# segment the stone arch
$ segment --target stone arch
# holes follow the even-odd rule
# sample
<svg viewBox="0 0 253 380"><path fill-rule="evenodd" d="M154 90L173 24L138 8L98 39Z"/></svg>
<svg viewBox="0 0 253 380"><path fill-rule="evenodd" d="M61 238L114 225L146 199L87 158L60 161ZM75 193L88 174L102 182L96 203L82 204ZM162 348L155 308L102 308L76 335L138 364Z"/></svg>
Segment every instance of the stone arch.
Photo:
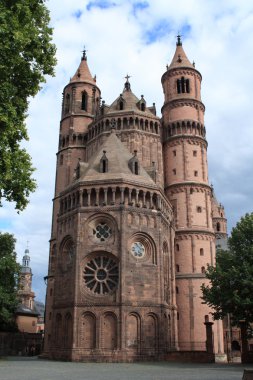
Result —
<svg viewBox="0 0 253 380"><path fill-rule="evenodd" d="M102 344L104 349L106 349L113 350L117 348L117 318L115 314L111 312L108 312L104 314L102 321L102 337L103 335Z"/></svg>
<svg viewBox="0 0 253 380"><path fill-rule="evenodd" d="M64 237L60 245L60 266L62 271L66 271L70 269L72 267L74 254L75 254L75 249L74 242L71 236L69 235L68 235Z"/></svg>
<svg viewBox="0 0 253 380"><path fill-rule="evenodd" d="M132 225L134 220L134 217L132 213L128 213L127 217L128 225Z"/></svg>
<svg viewBox="0 0 253 380"><path fill-rule="evenodd" d="M115 239L117 231L117 222L113 216L109 214L105 213L96 213L96 214L89 217L86 223L87 235L90 240L101 243L107 242L109 241L114 243ZM99 240L99 238L96 233L96 229L99 224L106 226L107 226L108 236L102 236Z"/></svg>
<svg viewBox="0 0 253 380"><path fill-rule="evenodd" d="M162 250L164 254L168 254L169 250L167 241L164 241L163 243Z"/></svg>
<svg viewBox="0 0 253 380"><path fill-rule="evenodd" d="M157 257L156 246L154 241L151 236L146 233L142 232L139 232L135 233L130 237L128 242L129 252L133 252L133 245L137 243L138 242L142 247L143 245L143 256L139 257L136 256L136 259L140 260L151 261L153 265L154 264L157 264Z"/></svg>
<svg viewBox="0 0 253 380"><path fill-rule="evenodd" d="M70 313L68 313L65 315L64 328L64 347L69 348L71 348L72 342L72 317Z"/></svg>
<svg viewBox="0 0 253 380"><path fill-rule="evenodd" d="M57 346L61 346L62 342L62 317L61 313L57 313L56 315L55 322L55 342Z"/></svg>
<svg viewBox="0 0 253 380"><path fill-rule="evenodd" d="M144 328L145 334L144 332L145 341L144 339L145 348L147 348L152 351L156 350L157 346L157 336L158 338L157 329L158 329L157 322L157 318L155 314L151 313L150 313L146 315L144 323Z"/></svg>
<svg viewBox="0 0 253 380"><path fill-rule="evenodd" d="M141 325L140 321L141 321L139 314L135 313L129 313L126 319L126 348L131 350L138 351L140 346L141 337L140 330Z"/></svg>
<svg viewBox="0 0 253 380"><path fill-rule="evenodd" d="M148 227L148 217L145 215L143 215L142 218L142 226L147 227Z"/></svg>
<svg viewBox="0 0 253 380"><path fill-rule="evenodd" d="M57 253L56 245L55 242L52 246L49 259L49 267L52 272L56 271L55 270L56 257Z"/></svg>
<svg viewBox="0 0 253 380"><path fill-rule="evenodd" d="M95 349L96 347L96 317L93 313L89 312L87 312L82 315L80 325L79 344L82 348L89 349Z"/></svg>

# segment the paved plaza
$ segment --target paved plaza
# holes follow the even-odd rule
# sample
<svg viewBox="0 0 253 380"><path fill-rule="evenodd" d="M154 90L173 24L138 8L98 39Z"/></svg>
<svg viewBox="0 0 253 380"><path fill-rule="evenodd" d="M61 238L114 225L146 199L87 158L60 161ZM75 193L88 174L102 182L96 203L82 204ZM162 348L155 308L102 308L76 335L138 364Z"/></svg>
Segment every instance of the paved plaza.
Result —
<svg viewBox="0 0 253 380"><path fill-rule="evenodd" d="M253 369L253 365L229 364L185 364L161 362L151 363L133 363L129 364L125 363L82 363L60 362L40 360L35 357L31 358L10 357L0 359L0 380L241 380L243 375L244 368Z"/></svg>

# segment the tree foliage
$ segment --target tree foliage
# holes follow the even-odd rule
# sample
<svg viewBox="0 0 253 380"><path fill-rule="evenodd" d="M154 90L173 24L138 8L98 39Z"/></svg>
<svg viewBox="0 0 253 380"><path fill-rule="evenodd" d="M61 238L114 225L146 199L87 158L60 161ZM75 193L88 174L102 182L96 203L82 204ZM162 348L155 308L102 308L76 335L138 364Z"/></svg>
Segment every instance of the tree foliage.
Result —
<svg viewBox="0 0 253 380"><path fill-rule="evenodd" d="M228 250L217 250L216 267L209 266L206 272L206 276L210 281L210 285L202 285L203 298L206 303L214 309L213 315L214 319L218 319L222 318L229 313L232 315L232 321L236 326L240 320L244 320L248 324L253 322L253 213L244 216L232 230L231 236L228 240Z"/></svg>
<svg viewBox="0 0 253 380"><path fill-rule="evenodd" d="M53 75L53 69L55 65L55 46L51 43L52 37L52 30L49 26L49 12L44 4L45 0L0 0L0 126L0 207L3 199L15 202L17 210L22 210L27 206L29 193L35 190L36 186L35 181L32 177L33 169L30 156L21 146L22 140L29 140L25 123L29 101L29 97L36 95L40 88L40 84L45 81L45 75Z"/></svg>
<svg viewBox="0 0 253 380"><path fill-rule="evenodd" d="M20 270L20 265L16 262L15 243L16 241L12 234L6 233L0 233L0 331L10 331L16 328L15 322L14 315L18 302L17 294L18 288L18 282Z"/></svg>

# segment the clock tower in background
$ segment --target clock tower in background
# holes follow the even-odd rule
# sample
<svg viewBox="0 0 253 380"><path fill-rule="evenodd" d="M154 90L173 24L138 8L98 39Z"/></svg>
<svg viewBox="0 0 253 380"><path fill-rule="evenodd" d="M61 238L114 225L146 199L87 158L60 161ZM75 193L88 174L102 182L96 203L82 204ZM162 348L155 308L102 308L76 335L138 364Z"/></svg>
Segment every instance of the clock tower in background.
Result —
<svg viewBox="0 0 253 380"><path fill-rule="evenodd" d="M18 295L20 300L22 304L23 305L32 310L34 309L34 301L35 295L31 288L32 286L32 270L30 266L30 260L29 249L27 248L23 257L21 269L21 270Z"/></svg>

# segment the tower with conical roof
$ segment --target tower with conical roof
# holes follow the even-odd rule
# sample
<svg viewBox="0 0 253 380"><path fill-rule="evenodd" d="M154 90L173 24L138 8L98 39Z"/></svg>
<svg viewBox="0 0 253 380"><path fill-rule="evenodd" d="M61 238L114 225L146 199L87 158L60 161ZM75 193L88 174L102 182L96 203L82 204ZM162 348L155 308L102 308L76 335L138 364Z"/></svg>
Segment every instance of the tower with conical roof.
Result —
<svg viewBox="0 0 253 380"><path fill-rule="evenodd" d="M64 98L60 134L60 142L57 161L56 188L55 194L47 291L45 353L50 358L74 360L120 361L153 358L164 358L166 351L177 349L177 320L175 298L175 275L173 258L174 242L173 215L172 208L163 191L163 164L160 119L156 116L155 105L148 107L143 94L138 98L132 92L128 74L122 92L111 105L100 104L100 92L90 74L85 54L76 73L64 90Z"/></svg>
<svg viewBox="0 0 253 380"><path fill-rule="evenodd" d="M204 122L204 114L205 108L201 98L201 82L202 78L200 72L196 70L195 65L190 63L183 49L180 36L178 36L176 51L171 63L162 77L162 82L164 94L164 104L162 110L162 118L164 137L163 151L164 163L165 193L173 207L176 231L175 244L176 290L177 296L179 343L179 350L200 350L199 343L203 341L205 315L209 316L210 309L201 301L201 284L206 282L205 271L207 264L213 265L215 261L215 236L212 221L212 190L208 181L207 150L207 143ZM221 325L218 321L214 328L215 347L217 352L223 352L223 342Z"/></svg>
<svg viewBox="0 0 253 380"><path fill-rule="evenodd" d="M162 121L156 114L155 102L151 107L147 105L144 95L137 97L132 91L128 74L122 91L110 105L100 101L100 91L89 70L85 51L77 71L64 90L59 145L57 156L56 180L47 282L45 354L48 358L83 361L122 361L164 359L173 351L196 351L205 349L206 336L204 323L210 311L201 301L201 284L206 281L204 273L207 263L215 263L215 235L212 223L225 223L221 210L212 199L212 190L208 183L207 150L204 122L204 106L201 100L201 75L189 61L178 36L176 52L162 79L165 100L162 110ZM223 352L222 325L216 322L214 330L216 352Z"/></svg>

